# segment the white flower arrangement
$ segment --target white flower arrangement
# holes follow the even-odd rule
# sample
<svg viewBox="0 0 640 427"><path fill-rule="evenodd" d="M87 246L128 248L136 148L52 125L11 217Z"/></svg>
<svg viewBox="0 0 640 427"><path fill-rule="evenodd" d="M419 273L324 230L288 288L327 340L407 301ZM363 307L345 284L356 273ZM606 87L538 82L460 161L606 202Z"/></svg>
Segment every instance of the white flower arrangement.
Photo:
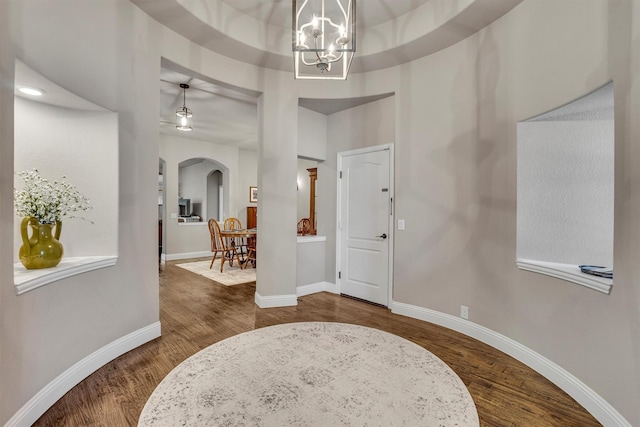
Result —
<svg viewBox="0 0 640 427"><path fill-rule="evenodd" d="M42 224L54 224L64 217L75 218L80 218L73 215L74 213L91 209L90 200L76 190L75 186L64 181L64 175L61 180L50 181L41 176L37 169L16 173L24 182L24 187L21 191L14 188L14 200L16 215L23 217L34 217Z"/></svg>

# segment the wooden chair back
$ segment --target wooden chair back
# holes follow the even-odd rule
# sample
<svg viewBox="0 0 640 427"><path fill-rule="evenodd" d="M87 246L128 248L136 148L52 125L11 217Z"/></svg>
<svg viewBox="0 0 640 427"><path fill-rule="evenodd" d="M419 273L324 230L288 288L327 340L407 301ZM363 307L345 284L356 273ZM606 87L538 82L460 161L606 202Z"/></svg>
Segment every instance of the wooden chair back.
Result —
<svg viewBox="0 0 640 427"><path fill-rule="evenodd" d="M303 218L298 221L297 226L297 234L300 235L306 235L310 234L311 225L310 223L310 219L308 218Z"/></svg>
<svg viewBox="0 0 640 427"><path fill-rule="evenodd" d="M225 219L223 226L225 230L235 230L242 229L242 225L241 221L237 218L231 217Z"/></svg>
<svg viewBox="0 0 640 427"><path fill-rule="evenodd" d="M234 246L237 250L239 254L243 257L245 256L247 251L246 246L246 239L238 237L234 237L236 238L231 238L225 243L227 248ZM238 218L230 217L225 219L223 227L224 227L224 230L238 230L242 229L242 223Z"/></svg>
<svg viewBox="0 0 640 427"><path fill-rule="evenodd" d="M225 251L226 247L222 238L220 234L220 228L217 220L213 219L209 219L208 224L211 240L211 252Z"/></svg>

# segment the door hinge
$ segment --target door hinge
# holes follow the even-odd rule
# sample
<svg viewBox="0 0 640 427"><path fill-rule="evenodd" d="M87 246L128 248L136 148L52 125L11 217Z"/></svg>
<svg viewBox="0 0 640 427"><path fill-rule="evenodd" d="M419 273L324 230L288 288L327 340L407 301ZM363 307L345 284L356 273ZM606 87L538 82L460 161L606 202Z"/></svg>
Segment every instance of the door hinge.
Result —
<svg viewBox="0 0 640 427"><path fill-rule="evenodd" d="M339 174L339 178L342 179L342 171L340 171Z"/></svg>
<svg viewBox="0 0 640 427"><path fill-rule="evenodd" d="M338 278L341 279L341 272L338 273Z"/></svg>

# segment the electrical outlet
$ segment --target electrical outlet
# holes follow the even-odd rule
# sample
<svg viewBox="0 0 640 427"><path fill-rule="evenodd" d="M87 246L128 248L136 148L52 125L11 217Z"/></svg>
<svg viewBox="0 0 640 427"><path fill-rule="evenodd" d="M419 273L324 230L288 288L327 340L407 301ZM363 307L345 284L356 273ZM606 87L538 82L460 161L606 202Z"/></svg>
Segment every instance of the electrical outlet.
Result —
<svg viewBox="0 0 640 427"><path fill-rule="evenodd" d="M468 319L469 314L468 310L469 310L467 306L461 305L461 315L460 313L461 318L466 319Z"/></svg>

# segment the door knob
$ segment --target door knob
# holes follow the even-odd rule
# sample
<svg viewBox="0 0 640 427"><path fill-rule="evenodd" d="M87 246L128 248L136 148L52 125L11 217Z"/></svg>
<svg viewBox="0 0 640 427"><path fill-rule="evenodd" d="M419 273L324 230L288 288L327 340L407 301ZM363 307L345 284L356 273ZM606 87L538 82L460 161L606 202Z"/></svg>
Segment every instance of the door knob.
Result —
<svg viewBox="0 0 640 427"><path fill-rule="evenodd" d="M386 233L383 233L383 234L379 236L375 236L375 237L379 237L383 239L386 239L387 237Z"/></svg>

